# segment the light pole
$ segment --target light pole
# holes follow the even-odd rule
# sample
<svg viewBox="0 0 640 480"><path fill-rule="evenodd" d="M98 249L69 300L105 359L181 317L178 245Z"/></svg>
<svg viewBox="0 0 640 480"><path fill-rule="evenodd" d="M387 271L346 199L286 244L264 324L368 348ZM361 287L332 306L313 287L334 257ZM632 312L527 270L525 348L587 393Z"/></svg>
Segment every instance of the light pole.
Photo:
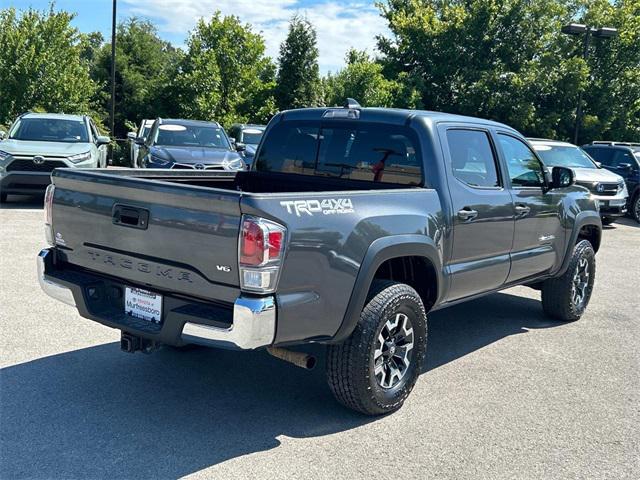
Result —
<svg viewBox="0 0 640 480"><path fill-rule="evenodd" d="M112 29L111 52L111 91L110 126L111 134L115 137L114 127L115 121L115 88L116 42L116 14L117 0L113 0L112 19ZM111 151L111 159L113 162L113 148Z"/></svg>
<svg viewBox="0 0 640 480"><path fill-rule="evenodd" d="M561 32L564 34L576 36L584 35L583 44L583 51L582 56L586 63L589 53L589 45L591 36L605 39L615 37L617 34L617 28L607 27L596 28L582 24L571 23L562 27ZM579 91L574 130L573 143L577 145L579 132L582 120L583 88L582 87Z"/></svg>

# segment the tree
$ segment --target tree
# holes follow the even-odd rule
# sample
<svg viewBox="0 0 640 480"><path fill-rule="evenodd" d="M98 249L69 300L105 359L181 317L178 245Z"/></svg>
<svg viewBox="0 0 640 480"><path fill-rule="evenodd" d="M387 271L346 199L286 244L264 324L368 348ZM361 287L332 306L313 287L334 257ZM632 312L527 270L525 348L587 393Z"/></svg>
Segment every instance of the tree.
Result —
<svg viewBox="0 0 640 480"><path fill-rule="evenodd" d="M138 123L145 118L154 118L158 116L171 116L177 113L177 104L167 97L166 90L176 76L182 52L158 37L156 29L150 22L133 17L119 24L117 28L116 57L116 97L115 136L124 136L128 129L126 121ZM98 40L96 36L89 36L85 42L85 56L92 66L92 76L101 88L97 95L97 101L105 112L109 109L110 93L111 43L104 43L96 54L92 52Z"/></svg>
<svg viewBox="0 0 640 480"><path fill-rule="evenodd" d="M295 15L290 21L288 35L280 47L279 64L277 77L276 96L277 105L280 110L295 108L315 106L319 104L321 99L318 59L318 49L316 43L316 32L310 22Z"/></svg>
<svg viewBox="0 0 640 480"><path fill-rule="evenodd" d="M174 90L179 101L182 114L187 117L208 120L215 120L225 125L238 121L249 121L266 122L275 112L275 105L272 95L274 84L275 68L270 58L265 56L265 47L264 40L260 34L254 33L248 24L243 25L236 16L223 16L217 11L209 21L200 20L188 41L188 51L181 66L181 72L175 84Z"/></svg>
<svg viewBox="0 0 640 480"><path fill-rule="evenodd" d="M617 37L605 40L592 39L590 55L586 63L580 58L581 66L588 72L581 86L585 89L585 103L583 125L581 132L581 140L602 139L640 141L640 0L623 0L613 3L603 0L590 1L583 13L580 22L596 26L612 26L617 28L619 33ZM579 42L573 41L571 54L579 54L582 47Z"/></svg>
<svg viewBox="0 0 640 480"><path fill-rule="evenodd" d="M88 66L80 57L82 47L80 33L70 25L74 15L63 11L55 11L52 5L48 11L27 10L18 14L14 8L0 9L0 123L9 123L19 114L29 110L72 113L88 113L92 110L91 100L97 87L89 76Z"/></svg>
<svg viewBox="0 0 640 480"><path fill-rule="evenodd" d="M638 138L638 103L640 43L638 20L640 16L639 0L589 0L578 2L567 0L465 0L438 1L389 0L380 7L389 24L391 36L378 38L387 77L402 75L420 89L420 99L426 108L491 118L508 123L529 135L569 139L573 129L578 91L585 89L586 108L584 141L617 135L627 139ZM580 57L581 43L560 33L562 24L581 19L588 24L621 26L621 36L613 41L593 42L591 60L587 63Z"/></svg>
<svg viewBox="0 0 640 480"><path fill-rule="evenodd" d="M388 107L392 106L394 100L393 95L397 86L395 82L386 79L382 73L383 66L373 61L367 53L351 49L347 54L345 59L347 66L335 75L328 75L325 81L325 98L327 105L342 105L347 97L355 98L362 106L369 106Z"/></svg>

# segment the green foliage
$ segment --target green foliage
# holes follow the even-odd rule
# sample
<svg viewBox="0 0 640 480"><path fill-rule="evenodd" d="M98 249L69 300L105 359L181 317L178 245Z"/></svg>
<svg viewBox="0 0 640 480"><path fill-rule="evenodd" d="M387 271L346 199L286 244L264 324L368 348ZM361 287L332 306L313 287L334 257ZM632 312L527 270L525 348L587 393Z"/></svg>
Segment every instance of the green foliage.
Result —
<svg viewBox="0 0 640 480"><path fill-rule="evenodd" d="M207 120L215 120L225 125L229 125L236 121L264 122L276 112L272 96L275 68L270 59L266 57L264 41L261 35L253 32L249 25L243 25L236 16L223 16L218 12L207 22L200 20L188 41L188 50L181 65L181 72L177 79L174 91L179 104L182 116Z"/></svg>
<svg viewBox="0 0 640 480"><path fill-rule="evenodd" d="M179 117L218 121L227 126L235 122L266 123L277 110L322 105L341 105L348 96L367 106L433 109L495 119L507 123L529 135L571 139L579 91L584 93L584 116L580 143L595 139L640 141L640 0L387 0L377 5L389 26L389 37L378 37L379 59L353 49L347 54L345 68L320 80L315 29L307 20L296 16L291 19L287 37L280 47L278 67L265 54L264 38L234 16L215 15L208 21L201 20L190 35L185 52L161 39L152 23L132 17L118 25L116 91L116 136L121 137L144 118ZM104 133L110 104L111 45L97 32L81 34L70 25L74 15L50 7L47 11L0 9L0 124L10 124L18 114L28 110L91 114ZM610 39L592 38L586 62L582 57L582 38L562 35L559 28L570 21L618 28L620 36Z"/></svg>
<svg viewBox="0 0 640 480"><path fill-rule="evenodd" d="M115 135L121 137L128 131L127 121L137 124L144 118L155 118L159 116L171 116L177 113L177 104L171 100L167 90L176 73L182 55L180 51L158 37L155 27L150 22L133 17L119 24L117 28L116 55L116 96ZM101 35L93 33L87 36L84 44L83 57L90 64L93 78L101 86L96 99L104 112L109 112L110 105L111 43L101 44ZM103 118L107 124L108 115L104 114Z"/></svg>
<svg viewBox="0 0 640 480"><path fill-rule="evenodd" d="M280 110L316 106L321 103L321 84L319 75L318 56L318 49L316 43L316 32L310 22L295 15L290 21L288 34L285 40L280 46L279 65L275 92L277 105Z"/></svg>
<svg viewBox="0 0 640 480"><path fill-rule="evenodd" d="M420 101L426 108L491 118L507 123L529 135L571 138L579 89L586 88L586 129L582 141L613 135L617 138L638 139L638 102L640 45L638 0L620 0L614 4L604 0L571 1L567 0L469 0L389 0L379 6L389 25L391 38L380 37L378 42L387 76L405 75L403 82L412 82L420 93ZM617 26L624 30L617 40L594 40L591 57L587 63L580 58L581 42L560 33L561 24L583 18L588 24Z"/></svg>
<svg viewBox="0 0 640 480"><path fill-rule="evenodd" d="M39 11L31 9L18 13L14 8L0 9L0 123L11 123L17 115L26 111L38 109L53 112L78 113L89 113L92 109L91 103L96 87L89 75L87 64L80 59L82 43L80 34L70 25L73 15L63 11L54 11L53 6L47 11Z"/></svg>
<svg viewBox="0 0 640 480"><path fill-rule="evenodd" d="M350 50L346 56L346 68L333 75L329 74L324 82L325 100L327 105L342 105L347 97L355 98L363 106L389 107L393 105L393 96L397 86L395 82L386 79L382 72L383 66L373 61L365 52Z"/></svg>

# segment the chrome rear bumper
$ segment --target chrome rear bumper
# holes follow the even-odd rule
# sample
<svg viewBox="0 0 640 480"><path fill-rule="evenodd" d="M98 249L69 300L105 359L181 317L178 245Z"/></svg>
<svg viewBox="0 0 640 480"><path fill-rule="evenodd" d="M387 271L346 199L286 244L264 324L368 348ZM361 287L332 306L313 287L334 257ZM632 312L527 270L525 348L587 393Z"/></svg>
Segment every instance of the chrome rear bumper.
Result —
<svg viewBox="0 0 640 480"><path fill-rule="evenodd" d="M228 328L218 328L213 326L187 322L184 326L182 334L183 341L190 343L215 346L221 343L229 343L241 349L252 349L272 344L275 336L276 320L276 311L274 297L240 297L234 302L233 317L233 324Z"/></svg>
<svg viewBox="0 0 640 480"><path fill-rule="evenodd" d="M51 249L43 249L39 254L37 260L38 277L39 283L43 291L49 296L70 306L76 307L76 303L71 290L63 285L56 283L46 278L45 273L45 260L48 255L52 255Z"/></svg>
<svg viewBox="0 0 640 480"><path fill-rule="evenodd" d="M199 344L204 346L250 349L271 345L274 341L276 329L276 305L274 296L262 297L246 297L241 295L234 302L232 323L226 328L186 321L180 334L180 324L176 325L179 320L172 316L172 312L167 312L164 320L165 324L173 323L177 331L175 335L163 340L169 344L182 342ZM43 291L53 298L71 306L78 307L81 312L86 310L86 305L76 303L72 290L66 286L56 282L54 277L46 273L47 264L52 265L53 249L44 249L39 254L37 259L38 277L40 285ZM108 325L142 335L143 333L118 325L107 323L107 321L114 322L113 318L96 317L85 313L84 316ZM86 302L80 291L78 298L78 302Z"/></svg>

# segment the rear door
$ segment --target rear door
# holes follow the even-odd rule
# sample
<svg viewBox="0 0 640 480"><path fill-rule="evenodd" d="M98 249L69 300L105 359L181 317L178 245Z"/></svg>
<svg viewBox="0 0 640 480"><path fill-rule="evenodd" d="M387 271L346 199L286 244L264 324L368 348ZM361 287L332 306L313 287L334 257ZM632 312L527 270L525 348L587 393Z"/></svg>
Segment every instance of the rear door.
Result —
<svg viewBox="0 0 640 480"><path fill-rule="evenodd" d="M499 287L506 281L510 266L510 254L514 231L514 216L511 195L504 183L499 167L495 146L489 130L475 125L447 124L438 128L447 164L447 177L453 210L453 248L448 268L451 281L448 302Z"/></svg>
<svg viewBox="0 0 640 480"><path fill-rule="evenodd" d="M53 179L55 186L53 225L55 239L61 253L69 263L128 281L135 285L207 298L225 298L214 294L216 285L238 287L238 237L240 226L240 193L235 191L200 187L87 171L55 172Z"/></svg>
<svg viewBox="0 0 640 480"><path fill-rule="evenodd" d="M511 269L508 279L509 283L545 272L561 261L564 242L564 232L562 228L560 215L563 193L557 190L545 191L544 185L543 164L525 141L511 132L499 131L497 135L498 143L506 168L509 186L513 198L515 217L515 229L511 259Z"/></svg>

